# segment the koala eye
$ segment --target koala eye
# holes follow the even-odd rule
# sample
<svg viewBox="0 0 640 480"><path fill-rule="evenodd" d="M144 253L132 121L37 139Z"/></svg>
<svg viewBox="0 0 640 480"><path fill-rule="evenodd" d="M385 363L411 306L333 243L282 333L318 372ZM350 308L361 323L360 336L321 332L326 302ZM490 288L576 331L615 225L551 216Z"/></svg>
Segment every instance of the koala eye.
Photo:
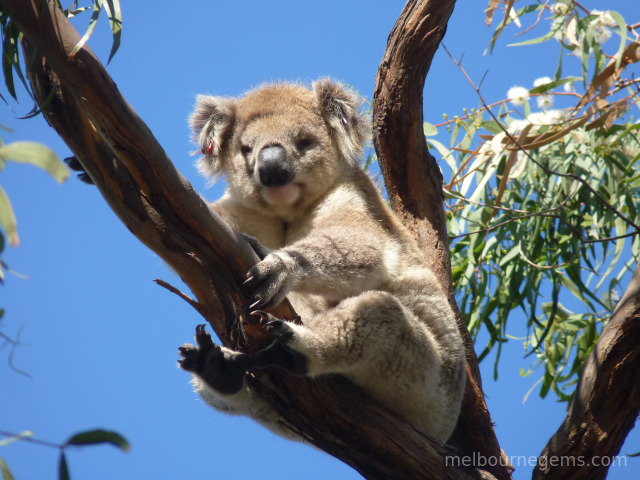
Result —
<svg viewBox="0 0 640 480"><path fill-rule="evenodd" d="M314 143L313 139L308 137L304 137L300 139L299 139L296 144L296 148L300 151L302 151L306 150L311 147Z"/></svg>
<svg viewBox="0 0 640 480"><path fill-rule="evenodd" d="M247 145L241 145L241 147L240 149L242 154L246 156L247 155L251 153L252 149L253 148Z"/></svg>

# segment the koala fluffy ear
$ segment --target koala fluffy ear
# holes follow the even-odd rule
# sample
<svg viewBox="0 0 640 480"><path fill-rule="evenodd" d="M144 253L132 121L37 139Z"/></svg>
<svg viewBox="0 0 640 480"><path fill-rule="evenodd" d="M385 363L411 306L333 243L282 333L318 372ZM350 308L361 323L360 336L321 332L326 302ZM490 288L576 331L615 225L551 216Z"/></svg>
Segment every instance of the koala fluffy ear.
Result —
<svg viewBox="0 0 640 480"><path fill-rule="evenodd" d="M205 175L212 178L219 176L222 168L220 154L225 144L229 139L235 119L235 99L202 95L197 95L196 104L193 112L189 119L189 123L193 133L193 140L198 146L203 156L197 162L198 169Z"/></svg>
<svg viewBox="0 0 640 480"><path fill-rule="evenodd" d="M322 114L332 131L333 138L343 156L350 161L357 164L358 159L362 153L363 145L370 132L370 122L368 118L359 112L362 101L355 93L346 89L343 85L328 78L324 78L313 83L313 89Z"/></svg>

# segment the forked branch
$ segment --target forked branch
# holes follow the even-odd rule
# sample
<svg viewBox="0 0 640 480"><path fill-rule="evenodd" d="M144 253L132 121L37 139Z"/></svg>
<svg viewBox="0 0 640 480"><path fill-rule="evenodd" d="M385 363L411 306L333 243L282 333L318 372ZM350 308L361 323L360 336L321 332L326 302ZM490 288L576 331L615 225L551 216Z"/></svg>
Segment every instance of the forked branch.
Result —
<svg viewBox="0 0 640 480"><path fill-rule="evenodd" d="M236 324L245 299L237 291L245 272L257 259L250 248L216 216L175 169L164 151L143 122L130 107L93 53L86 47L69 56L80 37L53 3L46 4L38 0L0 0L3 10L23 31L25 52L33 60L30 76L34 89L41 100L55 87L57 95L44 112L48 120L79 159L111 207L132 232L176 270L193 293L208 321L225 345L251 350L256 347ZM457 453L450 448L430 441L397 416L380 407L346 381L334 377L314 381L268 370L251 376L252 386L270 402L292 428L310 442L354 467L367 478L440 478L449 479L480 478L479 471L448 466L444 459ZM428 2L424 2L417 14L415 27L441 13ZM277 315L291 316L285 309ZM431 48L438 43L427 42Z"/></svg>

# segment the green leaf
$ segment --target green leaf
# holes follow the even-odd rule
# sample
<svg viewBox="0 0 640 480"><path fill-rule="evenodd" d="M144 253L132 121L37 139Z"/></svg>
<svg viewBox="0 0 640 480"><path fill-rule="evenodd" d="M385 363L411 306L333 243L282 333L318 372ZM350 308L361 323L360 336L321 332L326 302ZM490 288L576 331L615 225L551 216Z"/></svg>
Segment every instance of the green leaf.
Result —
<svg viewBox="0 0 640 480"><path fill-rule="evenodd" d="M116 432L99 429L95 429L74 435L66 441L65 445L92 445L105 443L110 444L126 452L130 450L130 445L126 439Z"/></svg>
<svg viewBox="0 0 640 480"><path fill-rule="evenodd" d="M517 43L506 45L510 47L521 46L531 45L541 43L553 38L556 32L553 29L546 34L540 37L539 37L521 42Z"/></svg>
<svg viewBox="0 0 640 480"><path fill-rule="evenodd" d="M489 120L481 122L480 127L483 128L488 131L494 135L496 135L502 132L503 132L503 128L500 123L494 120Z"/></svg>
<svg viewBox="0 0 640 480"><path fill-rule="evenodd" d="M626 46L627 32L627 25L624 19L618 12L614 11L610 11L608 12L618 25L620 29L620 45L618 50L616 54L616 69L620 68L624 50Z"/></svg>
<svg viewBox="0 0 640 480"><path fill-rule="evenodd" d="M423 127L424 135L427 136L433 136L438 134L437 127L436 128L433 124L426 122L423 123Z"/></svg>
<svg viewBox="0 0 640 480"><path fill-rule="evenodd" d="M447 163L450 168L454 169L454 167L457 167L456 163L451 151L441 143L433 139L427 139L427 143L435 148Z"/></svg>
<svg viewBox="0 0 640 480"><path fill-rule="evenodd" d="M5 33L5 38L3 43L2 56L2 68L6 87L12 97L17 100L13 78L13 64L11 58L13 57L11 49L14 47L11 42L11 38L8 33Z"/></svg>
<svg viewBox="0 0 640 480"><path fill-rule="evenodd" d="M69 480L70 478L67 462L66 457L64 451L61 451L59 461L59 471L58 476L59 480Z"/></svg>
<svg viewBox="0 0 640 480"><path fill-rule="evenodd" d="M517 257L519 257L520 252L520 248L519 246L515 246L511 248L511 249L507 255L506 255L501 259L500 260L498 266L503 267L509 263L512 260Z"/></svg>
<svg viewBox="0 0 640 480"><path fill-rule="evenodd" d="M504 24L502 23L494 30L490 44L490 53L492 53L495 46L495 44L503 29L513 21L513 18L510 16L505 19ZM524 7L516 11L516 18L520 18L524 15L544 8L544 5L540 4L533 4Z"/></svg>
<svg viewBox="0 0 640 480"><path fill-rule="evenodd" d="M14 480L14 477L12 473L7 465L3 460L4 459L0 458L0 470L2 473L2 480Z"/></svg>
<svg viewBox="0 0 640 480"><path fill-rule="evenodd" d="M20 32L17 26L13 22L8 22L5 27L3 32L4 36L2 52L3 58L3 71L5 78L5 83L9 91L13 98L17 99L14 86L13 73L15 73L21 81L28 94L33 98L30 87L24 76L20 67L19 58L19 38Z"/></svg>
<svg viewBox="0 0 640 480"><path fill-rule="evenodd" d="M109 63L119 48L121 39L122 21L122 17L119 0L108 0L103 5L108 14L109 22L113 37L112 47L108 59L107 63Z"/></svg>
<svg viewBox="0 0 640 480"><path fill-rule="evenodd" d="M17 162L31 164L42 168L46 171L57 181L61 183L67 179L70 174L68 169L53 151L40 143L27 141L20 141L0 146L0 158Z"/></svg>
<svg viewBox="0 0 640 480"><path fill-rule="evenodd" d="M73 57L76 53L82 49L92 34L97 22L104 0L94 0L93 9L92 15L85 33L70 53L70 56Z"/></svg>
<svg viewBox="0 0 640 480"><path fill-rule="evenodd" d="M532 94L543 93L556 88L559 86L569 83L574 83L581 80L581 77L577 77L571 76L573 77L567 77L559 80L553 81L547 84L542 85L533 88L528 91Z"/></svg>
<svg viewBox="0 0 640 480"><path fill-rule="evenodd" d="M17 221L8 196L2 187L0 187L0 225L5 231L8 237L10 246L16 247L19 243L19 239L17 231ZM4 244L4 239L1 243Z"/></svg>

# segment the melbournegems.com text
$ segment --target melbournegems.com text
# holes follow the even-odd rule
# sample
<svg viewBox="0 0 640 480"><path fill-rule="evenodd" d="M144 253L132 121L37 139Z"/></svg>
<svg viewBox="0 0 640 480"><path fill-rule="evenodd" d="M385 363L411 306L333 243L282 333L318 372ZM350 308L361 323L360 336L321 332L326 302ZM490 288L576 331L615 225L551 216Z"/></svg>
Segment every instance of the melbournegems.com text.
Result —
<svg viewBox="0 0 640 480"><path fill-rule="evenodd" d="M574 467L627 467L627 456L596 456L592 457L582 456L512 456L503 458L491 456L485 456L474 451L473 455L467 456L445 456L445 465L453 467L491 467L499 465L505 465L507 459L514 468L523 467L533 467L537 465L544 469L548 466L553 467L563 466Z"/></svg>

